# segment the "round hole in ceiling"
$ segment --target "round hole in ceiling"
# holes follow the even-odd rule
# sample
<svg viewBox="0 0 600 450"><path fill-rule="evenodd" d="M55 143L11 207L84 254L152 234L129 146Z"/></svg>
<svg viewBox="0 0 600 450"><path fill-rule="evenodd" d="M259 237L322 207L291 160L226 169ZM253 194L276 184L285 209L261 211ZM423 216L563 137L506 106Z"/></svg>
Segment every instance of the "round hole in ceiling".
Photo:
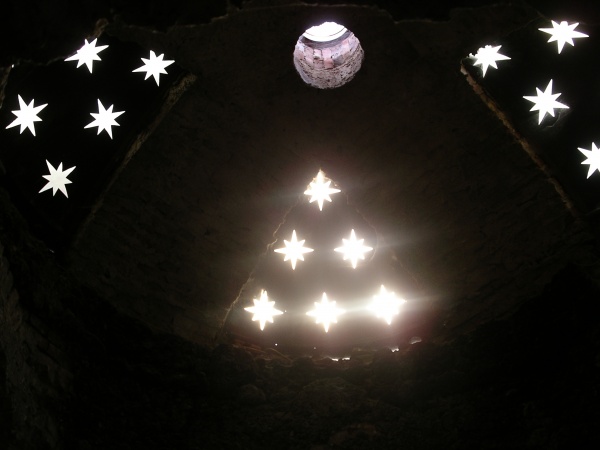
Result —
<svg viewBox="0 0 600 450"><path fill-rule="evenodd" d="M328 89L340 87L350 81L360 69L364 58L364 52L358 39L352 32L342 25L332 22L326 22L309 28L299 37L294 50L294 64L303 81L309 85L321 89Z"/></svg>

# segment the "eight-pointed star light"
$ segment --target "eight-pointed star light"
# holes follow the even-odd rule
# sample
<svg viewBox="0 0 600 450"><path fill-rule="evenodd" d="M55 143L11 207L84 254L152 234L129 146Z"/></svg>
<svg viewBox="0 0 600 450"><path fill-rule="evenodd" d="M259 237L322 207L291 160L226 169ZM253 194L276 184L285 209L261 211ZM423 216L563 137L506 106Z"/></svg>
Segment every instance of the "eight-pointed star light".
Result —
<svg viewBox="0 0 600 450"><path fill-rule="evenodd" d="M174 60L163 60L164 54L157 56L154 51L150 50L150 59L141 58L144 63L144 65L132 71L135 72L146 72L145 80L153 75L158 87L160 74L167 74L166 67L174 63Z"/></svg>
<svg viewBox="0 0 600 450"><path fill-rule="evenodd" d="M581 148L577 149L584 154L588 158L585 160L580 164L585 164L589 165L587 178L589 178L597 169L600 173L600 150L596 147L595 143L590 144L592 149L588 150Z"/></svg>
<svg viewBox="0 0 600 450"><path fill-rule="evenodd" d="M399 314L400 306L407 301L403 299L395 296L394 292L388 292L382 284L381 286L379 294L374 296L373 301L368 308L375 313L376 317L383 318L390 326L393 316L394 316Z"/></svg>
<svg viewBox="0 0 600 450"><path fill-rule="evenodd" d="M478 49L476 54L471 56L477 60L472 64L476 65L480 65L482 70L482 75L484 78L488 67L498 68L495 62L502 60L510 60L511 58L505 55L498 53L501 46L492 47L490 44Z"/></svg>
<svg viewBox="0 0 600 450"><path fill-rule="evenodd" d="M320 302L314 302L315 309L307 312L307 315L315 318L317 324L322 323L325 331L327 333L331 323L337 323L337 317L346 311L336 307L336 302L328 300L326 293L323 293L322 298Z"/></svg>
<svg viewBox="0 0 600 450"><path fill-rule="evenodd" d="M35 137L35 127L34 122L41 121L37 114L48 105L46 104L35 106L33 98L27 106L19 94L18 98L20 109L11 112L18 117L6 127L7 129L15 126L20 125L20 135L27 127Z"/></svg>
<svg viewBox="0 0 600 450"><path fill-rule="evenodd" d="M303 254L314 251L310 248L304 247L305 240L298 241L297 238L296 232L297 231L293 230L291 241L284 240L285 247L274 250L275 252L285 254L284 261L291 260L292 269L295 270L297 260L304 260Z"/></svg>
<svg viewBox="0 0 600 450"><path fill-rule="evenodd" d="M331 188L330 185L332 181L325 177L326 176L320 169L317 175L309 185L308 188L304 193L306 195L310 195L309 204L317 200L319 207L319 209L322 210L324 200L331 201L330 195L340 192L340 190L335 188Z"/></svg>
<svg viewBox="0 0 600 450"><path fill-rule="evenodd" d="M552 28L539 28L540 31L550 34L551 36L547 42L557 41L558 52L560 55L565 43L569 43L572 46L574 46L573 38L586 38L589 36L574 29L580 24L578 23L569 24L565 20L558 23L552 20Z"/></svg>
<svg viewBox="0 0 600 450"><path fill-rule="evenodd" d="M38 192L40 193L50 189L52 189L53 197L56 193L58 189L68 198L67 190L66 189L66 185L72 183L68 178L69 174L75 169L75 166L63 171L62 166L62 161L56 170L46 159L46 163L49 170L49 175L42 175L47 180L47 184Z"/></svg>
<svg viewBox="0 0 600 450"><path fill-rule="evenodd" d="M260 321L260 329L263 330L267 321L273 324L273 316L283 314L283 312L274 308L275 301L269 301L267 291L263 290L261 292L260 299L253 299L254 305L255 306L243 308L247 311L253 314L252 321Z"/></svg>
<svg viewBox="0 0 600 450"><path fill-rule="evenodd" d="M343 239L343 246L333 249L337 252L343 253L343 259L345 260L350 259L352 263L352 267L356 268L358 259L364 260L365 257L364 254L374 249L371 247L363 245L364 239L357 239L355 233L354 229L351 229L350 239Z"/></svg>
<svg viewBox="0 0 600 450"><path fill-rule="evenodd" d="M90 113L95 120L88 124L83 128L98 127L98 136L102 130L106 130L112 140L112 126L119 126L115 119L125 112L124 111L112 112L112 110L114 105L112 105L106 110L103 105L98 98L98 113Z"/></svg>
<svg viewBox="0 0 600 450"><path fill-rule="evenodd" d="M547 113L554 117L554 109L568 109L568 106L557 101L556 100L562 93L552 94L552 86L553 80L550 80L545 91L543 92L538 88L536 86L537 96L523 96L524 99L534 103L534 106L529 111L539 111L539 119L538 123L539 125Z"/></svg>
<svg viewBox="0 0 600 450"><path fill-rule="evenodd" d="M77 67L78 68L85 63L90 73L92 73L94 61L101 61L101 59L98 55L99 52L102 51L108 47L108 45L105 45L96 47L97 38L90 42L85 38L85 44L73 55L65 59L65 61L71 61L78 60Z"/></svg>

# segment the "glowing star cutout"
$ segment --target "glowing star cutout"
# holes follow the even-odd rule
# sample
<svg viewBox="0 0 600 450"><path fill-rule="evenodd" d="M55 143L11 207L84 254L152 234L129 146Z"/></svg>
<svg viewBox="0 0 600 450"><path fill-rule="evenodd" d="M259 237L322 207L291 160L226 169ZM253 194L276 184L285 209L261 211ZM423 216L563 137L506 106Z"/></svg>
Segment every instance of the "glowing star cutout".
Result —
<svg viewBox="0 0 600 450"><path fill-rule="evenodd" d="M337 252L343 253L343 259L345 260L350 259L352 263L352 267L356 268L358 259L364 260L365 258L364 254L372 250L374 248L363 245L364 239L357 239L355 233L354 229L351 229L350 239L342 239L344 246L333 249Z"/></svg>
<svg viewBox="0 0 600 450"><path fill-rule="evenodd" d="M586 38L589 36L574 29L580 24L578 23L569 24L565 21L561 21L560 24L552 20L552 28L539 28L539 31L550 34L551 36L547 42L557 41L558 52L560 55L565 43L569 43L572 46L574 46L573 38Z"/></svg>
<svg viewBox="0 0 600 450"><path fill-rule="evenodd" d="M553 80L550 80L545 91L543 92L538 88L536 86L537 96L523 96L524 99L534 103L534 106L529 111L539 111L539 118L538 123L539 125L547 113L554 117L554 109L570 109L567 105L561 103L556 100L562 93L552 94L552 86Z"/></svg>
<svg viewBox="0 0 600 450"><path fill-rule="evenodd" d="M296 232L297 231L293 230L291 241L284 240L285 248L274 249L275 252L285 254L284 261L291 260L292 269L295 270L297 260L304 260L303 254L308 253L314 250L310 248L304 247L305 240L298 241L297 238Z"/></svg>
<svg viewBox="0 0 600 450"><path fill-rule="evenodd" d="M112 140L112 126L119 126L115 119L125 112L124 111L116 112L112 112L113 106L115 105L112 105L106 110L98 98L98 113L89 113L95 120L83 128L98 127L98 136L102 130L106 130Z"/></svg>
<svg viewBox="0 0 600 450"><path fill-rule="evenodd" d="M373 301L369 307L369 309L375 313L376 317L383 318L390 326L393 316L398 315L402 304L406 302L404 299L396 297L393 292L388 292L382 284L378 295L375 295Z"/></svg>
<svg viewBox="0 0 600 450"><path fill-rule="evenodd" d="M323 202L326 200L330 202L332 201L330 197L331 194L339 193L341 191L335 188L331 188L330 185L332 181L330 179L326 178L324 173L320 169L317 175L309 185L307 190L303 193L306 195L310 195L309 204L317 200L319 207L321 211L323 207Z"/></svg>
<svg viewBox="0 0 600 450"><path fill-rule="evenodd" d="M336 302L328 300L326 293L323 293L322 297L321 302L314 302L315 309L307 312L307 315L315 318L317 324L322 323L325 331L328 332L329 327L331 323L337 323L337 317L345 312L345 311L336 307Z"/></svg>
<svg viewBox="0 0 600 450"><path fill-rule="evenodd" d="M35 127L34 123L42 120L36 115L48 105L46 104L35 106L33 98L27 106L19 94L18 98L20 109L12 111L12 112L17 118L5 128L7 129L15 126L20 125L20 135L27 127L35 137Z"/></svg>
<svg viewBox="0 0 600 450"><path fill-rule="evenodd" d="M588 173L587 178L589 178L597 169L600 173L600 150L596 147L595 143L590 144L592 149L588 150L581 148L577 149L584 154L588 158L580 164L585 164L589 165Z"/></svg>
<svg viewBox="0 0 600 450"><path fill-rule="evenodd" d="M153 75L158 87L160 74L167 74L166 67L174 63L174 60L163 60L164 54L162 54L157 57L154 51L150 50L150 59L141 58L145 65L133 70L133 72L146 72L145 80Z"/></svg>
<svg viewBox="0 0 600 450"><path fill-rule="evenodd" d="M283 312L274 308L275 301L269 301L267 291L261 290L261 295L259 300L253 298L254 306L243 308L247 311L253 314L252 321L260 321L260 329L263 330L267 321L268 322L273 323L273 316L283 314Z"/></svg>
<svg viewBox="0 0 600 450"><path fill-rule="evenodd" d="M486 47L479 48L476 54L470 56L476 59L473 65L480 65L482 70L482 76L484 77L486 73L488 67L498 68L496 64L497 61L506 60L510 60L511 58L505 55L498 53L501 46L493 47L489 45L484 46Z"/></svg>
<svg viewBox="0 0 600 450"><path fill-rule="evenodd" d="M98 55L99 52L102 51L108 47L108 45L100 46L96 47L97 39L96 37L90 44L86 38L85 43L74 55L70 57L65 59L65 61L78 61L77 69L85 63L90 73L92 73L94 61L101 61L101 59Z"/></svg>
<svg viewBox="0 0 600 450"><path fill-rule="evenodd" d="M40 193L50 189L52 189L53 197L56 193L58 189L68 198L67 190L66 189L66 185L72 183L67 177L75 168L74 166L64 171L62 169L62 161L56 170L46 159L46 163L49 170L49 175L42 175L48 182L39 192Z"/></svg>

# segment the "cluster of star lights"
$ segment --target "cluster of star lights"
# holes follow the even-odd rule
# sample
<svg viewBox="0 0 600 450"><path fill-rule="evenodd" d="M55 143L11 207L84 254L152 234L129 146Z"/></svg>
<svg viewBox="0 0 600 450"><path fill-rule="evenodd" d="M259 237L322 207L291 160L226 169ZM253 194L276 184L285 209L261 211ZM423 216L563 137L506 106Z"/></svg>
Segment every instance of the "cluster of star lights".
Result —
<svg viewBox="0 0 600 450"><path fill-rule="evenodd" d="M47 104L35 106L35 100L31 99L28 103L18 94L19 109L12 112L17 118L5 128L20 126L21 135L27 128L35 138L35 123L43 120L37 115L49 105ZM114 105L105 107L101 100L97 98L98 112L90 112L94 120L83 127L84 129L97 127L97 136L104 130L112 140L112 126L120 126L116 119L126 111L113 111ZM59 163L57 168L45 160L50 174L42 176L47 180L47 184L39 191L40 193L51 189L53 196L60 190L68 199L66 185L72 182L67 178L75 168L75 166L63 170L63 162ZM73 55L65 59L66 62L77 61L77 68L85 65L91 74L93 70L94 61L101 61L99 53L107 49L108 45L97 46L97 38L90 42L86 39L84 45ZM149 59L141 58L144 65L131 71L134 72L146 72L145 80L153 76L158 87L160 74L167 74L165 68L174 62L173 60L164 60L164 54L157 56L151 49Z"/></svg>
<svg viewBox="0 0 600 450"><path fill-rule="evenodd" d="M550 78L544 90L536 87L536 95L527 95L522 97L533 104L530 111L538 111L538 124L539 126L547 115L555 118L555 109L569 109L569 105L557 101L561 93L553 93L553 80ZM538 29L539 31L550 35L548 43L556 42L558 54L562 52L566 44L575 47L575 39L588 38L589 36L576 30L579 23L569 23L565 21L558 22L551 20L551 27ZM473 65L481 67L483 77L485 77L488 67L498 69L497 62L512 59L500 53L501 45L495 46L487 45L479 49L475 55L471 54L469 56L474 59ZM587 175L587 179L596 171L600 172L600 151L593 141L590 149L577 148L587 159L580 164L589 166Z"/></svg>
<svg viewBox="0 0 600 450"><path fill-rule="evenodd" d="M377 317L382 319L390 326L394 316L399 314L401 305L406 301L388 290L381 284L379 293L373 296L373 300L365 309L371 312ZM337 317L345 313L345 311L337 307L335 300L330 300L324 291L320 300L314 302L314 308L305 314L314 318L316 324L322 324L324 331L328 332L331 324L337 323ZM331 195L341 192L340 190L331 186L332 181L320 170L317 175L309 185L304 194L310 196L309 203L316 202L321 212L325 201L332 202ZM259 299L253 299L254 306L244 308L248 312L253 314L252 321L259 321L260 329L263 330L267 322L273 323L273 317L285 313L275 308L275 301L270 300L266 290L262 290ZM348 239L342 238L343 245L333 250L343 255L343 260L349 260L353 269L357 268L358 260L364 260L366 254L374 249L364 244L364 239L358 239L353 228ZM313 252L315 250L304 246L305 240L299 240L294 229L290 241L284 239L285 247L275 249L274 252L284 254L284 261L290 261L292 270L296 268L297 261L304 261L304 254Z"/></svg>
<svg viewBox="0 0 600 450"><path fill-rule="evenodd" d="M397 297L394 292L388 291L382 284L379 293L373 296L371 303L364 308L369 311L377 317L382 319L389 325L391 325L393 318L399 314L402 304L406 302L403 298ZM330 300L324 291L319 302L314 302L314 309L307 311L306 315L314 318L317 324L322 324L325 332L328 332L331 324L337 323L338 316L343 315L346 311L336 306L336 301ZM284 312L275 308L275 301L270 300L266 290L262 290L259 299L253 298L254 306L244 308L246 311L253 314L252 321L258 321L261 330L263 331L267 322L274 323L273 317L284 314Z"/></svg>

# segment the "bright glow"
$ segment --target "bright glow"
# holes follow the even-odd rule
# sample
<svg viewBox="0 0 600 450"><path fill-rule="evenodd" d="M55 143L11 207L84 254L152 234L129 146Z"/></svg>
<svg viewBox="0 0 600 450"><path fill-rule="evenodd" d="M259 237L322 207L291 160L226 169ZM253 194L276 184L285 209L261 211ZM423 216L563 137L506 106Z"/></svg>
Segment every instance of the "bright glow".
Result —
<svg viewBox="0 0 600 450"><path fill-rule="evenodd" d="M253 314L252 321L260 321L260 329L263 330L267 321L273 324L273 316L283 314L283 312L274 308L275 302L268 299L267 291L263 290L261 292L260 299L253 299L254 305L255 306L243 308L247 311Z"/></svg>
<svg viewBox="0 0 600 450"><path fill-rule="evenodd" d="M20 109L12 111L12 112L17 118L10 124L6 127L7 129L15 126L20 125L20 135L27 127L35 137L35 127L34 122L41 121L37 114L48 105L44 104L39 106L34 106L34 101L33 98L27 106L19 94L18 98Z"/></svg>
<svg viewBox="0 0 600 450"><path fill-rule="evenodd" d="M552 81L551 79L545 91L543 93L540 89L536 87L537 95L535 96L523 96L524 99L534 103L534 106L529 111L539 111L539 119L538 123L539 125L547 113L554 117L554 109L568 109L568 106L557 101L556 100L562 93L552 94Z"/></svg>
<svg viewBox="0 0 600 450"><path fill-rule="evenodd" d="M406 302L404 299L396 297L393 292L388 292L382 284L378 295L375 295L373 301L369 307L369 309L375 313L376 317L383 318L390 326L393 316L398 315L402 304Z"/></svg>
<svg viewBox="0 0 600 450"><path fill-rule="evenodd" d="M98 136L102 130L105 130L109 135L112 140L112 126L119 126L115 119L125 112L123 111L113 113L112 110L114 105L112 105L106 110L103 105L98 98L98 113L90 113L95 120L83 128L98 127Z"/></svg>
<svg viewBox="0 0 600 450"><path fill-rule="evenodd" d="M560 55L565 43L569 43L572 46L574 46L573 38L586 38L589 36L574 29L580 24L578 23L569 24L565 21L561 21L560 24L552 20L552 28L539 28L540 31L550 34L551 36L547 42L557 41L558 52Z"/></svg>
<svg viewBox="0 0 600 450"><path fill-rule="evenodd" d="M325 292L322 296L321 302L314 302L315 306L315 309L307 312L307 315L315 318L317 324L322 323L325 331L328 332L329 327L331 323L337 323L337 317L345 312L345 311L336 307L336 301L329 301Z"/></svg>
<svg viewBox="0 0 600 450"><path fill-rule="evenodd" d="M422 342L422 338L418 336L414 336L410 338L409 343L411 345Z"/></svg>
<svg viewBox="0 0 600 450"><path fill-rule="evenodd" d="M163 60L164 54L162 54L157 57L154 51L150 50L150 59L141 58L144 63L144 65L132 71L135 72L146 72L145 80L153 75L158 87L160 74L167 74L166 67L174 63L174 60Z"/></svg>
<svg viewBox="0 0 600 450"><path fill-rule="evenodd" d="M291 260L292 269L295 270L297 260L304 261L303 253L308 253L314 250L311 248L304 247L305 240L298 241L297 238L296 232L297 231L293 230L291 241L284 240L285 247L283 248L275 249L274 251L285 255L284 261Z"/></svg>
<svg viewBox="0 0 600 450"><path fill-rule="evenodd" d="M589 178L597 169L600 173L600 150L596 147L595 143L590 144L592 149L588 150L581 148L577 149L584 154L588 158L580 164L588 164L589 166L587 178Z"/></svg>
<svg viewBox="0 0 600 450"><path fill-rule="evenodd" d="M99 52L102 51L108 47L108 45L100 46L96 47L97 39L96 37L90 44L86 38L85 40L85 44L77 51L75 55L65 59L65 61L71 61L78 60L77 68L84 64L88 67L90 73L92 73L93 67L93 61L101 61L101 59L98 55Z"/></svg>
<svg viewBox="0 0 600 450"><path fill-rule="evenodd" d="M352 263L352 267L356 268L358 259L364 260L365 258L364 254L374 249L368 246L363 245L364 239L357 239L355 233L354 229L351 229L350 239L342 239L344 246L333 249L337 252L343 253L343 259L345 260L350 259Z"/></svg>
<svg viewBox="0 0 600 450"><path fill-rule="evenodd" d="M310 195L309 203L317 201L320 211L323 207L323 202L326 200L330 202L332 201L330 197L331 194L339 193L341 191L335 188L331 188L330 185L332 181L326 177L323 171L319 170L317 175L309 185L307 190L303 193L306 195Z"/></svg>
<svg viewBox="0 0 600 450"><path fill-rule="evenodd" d="M76 168L74 166L64 171L62 169L62 161L56 170L46 159L46 163L49 170L49 175L42 175L48 182L39 192L40 193L50 189L52 189L53 197L59 189L68 199L67 189L66 191L66 185L72 183L71 181L67 179L68 175Z"/></svg>
<svg viewBox="0 0 600 450"><path fill-rule="evenodd" d="M334 22L325 22L320 25L311 27L303 33L303 36L315 42L326 42L334 40L338 38L343 35L346 31L345 27Z"/></svg>
<svg viewBox="0 0 600 450"><path fill-rule="evenodd" d="M486 47L479 48L476 54L471 56L476 59L473 65L480 65L482 70L482 76L484 77L486 73L488 67L498 68L495 62L502 60L510 60L511 58L507 56L503 55L498 52L501 46L493 47L489 45L484 46Z"/></svg>

